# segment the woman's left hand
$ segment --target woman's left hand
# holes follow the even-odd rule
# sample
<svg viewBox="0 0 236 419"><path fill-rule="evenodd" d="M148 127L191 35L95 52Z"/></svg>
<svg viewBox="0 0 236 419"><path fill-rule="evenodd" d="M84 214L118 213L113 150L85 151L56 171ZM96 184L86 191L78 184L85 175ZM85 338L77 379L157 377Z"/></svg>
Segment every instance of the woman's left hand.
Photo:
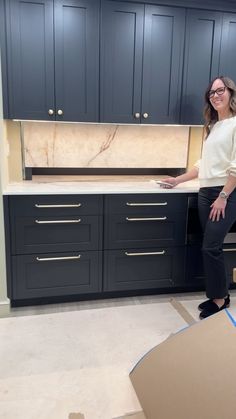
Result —
<svg viewBox="0 0 236 419"><path fill-rule="evenodd" d="M213 203L211 206L211 210L209 215L209 219L210 219L213 221L219 221L221 216L223 217L221 218L225 218L225 210L227 202L228 201L219 197L213 202Z"/></svg>

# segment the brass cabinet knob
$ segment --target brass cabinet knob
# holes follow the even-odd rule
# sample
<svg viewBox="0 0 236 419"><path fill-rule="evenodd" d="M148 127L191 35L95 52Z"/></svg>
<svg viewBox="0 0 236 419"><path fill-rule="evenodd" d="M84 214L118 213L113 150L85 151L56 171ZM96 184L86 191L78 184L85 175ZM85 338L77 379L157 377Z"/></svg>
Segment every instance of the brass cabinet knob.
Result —
<svg viewBox="0 0 236 419"><path fill-rule="evenodd" d="M149 115L148 113L143 113L143 118L147 119Z"/></svg>
<svg viewBox="0 0 236 419"><path fill-rule="evenodd" d="M63 112L60 108L57 112L57 114L61 116L62 114L63 116Z"/></svg>
<svg viewBox="0 0 236 419"><path fill-rule="evenodd" d="M49 115L53 115L54 114L54 110L53 109L49 109L48 112Z"/></svg>
<svg viewBox="0 0 236 419"><path fill-rule="evenodd" d="M140 112L139 114L138 112L134 114L135 119L139 119L140 117Z"/></svg>

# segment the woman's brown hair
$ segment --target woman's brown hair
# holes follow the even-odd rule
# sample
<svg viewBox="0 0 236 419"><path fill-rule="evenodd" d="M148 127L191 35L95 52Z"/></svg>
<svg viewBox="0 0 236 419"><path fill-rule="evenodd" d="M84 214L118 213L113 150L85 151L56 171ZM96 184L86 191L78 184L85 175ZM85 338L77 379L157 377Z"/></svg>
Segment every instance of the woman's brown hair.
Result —
<svg viewBox="0 0 236 419"><path fill-rule="evenodd" d="M204 128L206 135L206 139L209 134L212 127L218 120L218 114L216 110L215 110L210 102L209 97L209 91L211 90L213 83L217 80L221 80L226 88L229 90L230 94L230 110L233 116L235 116L236 114L236 86L233 80L227 77L221 76L219 76L212 80L206 90L205 95L205 104L204 113L205 123Z"/></svg>

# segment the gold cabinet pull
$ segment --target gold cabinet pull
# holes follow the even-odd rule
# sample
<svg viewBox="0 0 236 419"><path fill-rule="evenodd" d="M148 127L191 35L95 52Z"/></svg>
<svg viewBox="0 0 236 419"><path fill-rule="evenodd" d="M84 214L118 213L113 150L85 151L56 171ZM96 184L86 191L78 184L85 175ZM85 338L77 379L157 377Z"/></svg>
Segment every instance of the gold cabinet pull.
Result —
<svg viewBox="0 0 236 419"><path fill-rule="evenodd" d="M165 252L163 249L162 251L156 252L147 252L137 253L139 252L135 253L125 252L125 255L128 256L145 256L160 255L164 255L165 253Z"/></svg>
<svg viewBox="0 0 236 419"><path fill-rule="evenodd" d="M35 204L35 207L40 208L77 208L81 206L81 203L77 203L79 204Z"/></svg>
<svg viewBox="0 0 236 419"><path fill-rule="evenodd" d="M143 203L133 202L129 203L131 202L126 202L126 205L129 206L166 206L167 204L167 202L157 202Z"/></svg>
<svg viewBox="0 0 236 419"><path fill-rule="evenodd" d="M236 251L236 248L226 248L222 250L225 252L232 252Z"/></svg>
<svg viewBox="0 0 236 419"><path fill-rule="evenodd" d="M73 223L80 223L81 221L81 219L75 219L73 220L35 220L35 223L40 224L61 224L68 223L66 224Z"/></svg>
<svg viewBox="0 0 236 419"><path fill-rule="evenodd" d="M81 255L77 255L77 256L60 257L54 257L44 258L36 257L36 260L42 262L47 261L51 261L68 260L76 260L80 259Z"/></svg>
<svg viewBox="0 0 236 419"><path fill-rule="evenodd" d="M167 219L166 215L165 217L157 217L141 218L134 218L126 217L126 220L129 221L162 221Z"/></svg>

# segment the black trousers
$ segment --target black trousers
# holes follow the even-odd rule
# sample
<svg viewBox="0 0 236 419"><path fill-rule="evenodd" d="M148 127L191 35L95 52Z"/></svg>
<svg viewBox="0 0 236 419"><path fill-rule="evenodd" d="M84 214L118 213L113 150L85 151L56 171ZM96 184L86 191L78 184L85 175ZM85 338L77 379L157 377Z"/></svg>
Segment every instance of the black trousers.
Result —
<svg viewBox="0 0 236 419"><path fill-rule="evenodd" d="M204 235L203 236L202 250L204 267L206 278L206 294L208 299L223 298L228 294L229 282L227 278L224 260L224 256L222 248L224 239L230 228L236 220L236 189L232 192L227 201L225 212L225 218L221 217L219 221L212 221L209 219L210 207L218 196L223 187L224 186L218 186L214 187L208 187L200 188L198 198L198 206L199 216Z"/></svg>

